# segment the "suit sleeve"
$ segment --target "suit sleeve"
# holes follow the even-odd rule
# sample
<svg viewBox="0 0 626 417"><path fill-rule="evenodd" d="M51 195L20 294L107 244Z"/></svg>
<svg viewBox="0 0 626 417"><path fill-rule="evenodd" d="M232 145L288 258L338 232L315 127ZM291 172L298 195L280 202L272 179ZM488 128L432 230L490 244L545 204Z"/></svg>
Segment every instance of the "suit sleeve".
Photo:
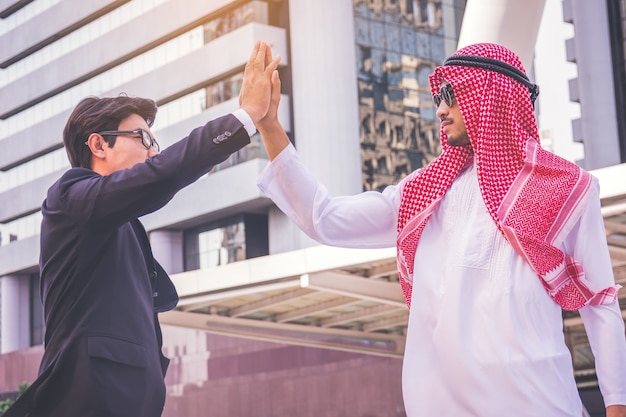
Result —
<svg viewBox="0 0 626 417"><path fill-rule="evenodd" d="M172 199L177 192L210 171L212 167L224 161L233 153L242 148L250 142L250 137L243 123L233 113L211 121L202 127L194 129L188 136L165 149L159 154L128 169L115 172L107 176L101 176L89 170L79 168L68 171L57 184L56 192L59 202L64 208L78 223L104 229L116 226L159 209ZM48 201L52 202L55 196L48 194Z"/></svg>

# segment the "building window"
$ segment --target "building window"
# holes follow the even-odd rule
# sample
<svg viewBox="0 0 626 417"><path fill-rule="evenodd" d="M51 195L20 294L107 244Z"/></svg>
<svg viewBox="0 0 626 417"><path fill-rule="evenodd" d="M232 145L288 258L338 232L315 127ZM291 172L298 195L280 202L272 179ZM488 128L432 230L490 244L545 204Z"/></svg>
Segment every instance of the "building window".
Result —
<svg viewBox="0 0 626 417"><path fill-rule="evenodd" d="M0 224L0 246L4 246L16 241L25 239L39 234L42 217L41 210L9 222Z"/></svg>
<svg viewBox="0 0 626 417"><path fill-rule="evenodd" d="M436 118L436 111L431 97L428 76L445 57L445 44L453 39L455 45L459 30L455 26L455 14L444 14L444 5L441 0L399 1L376 1L354 0L357 80L359 99L359 108L363 189L368 190L382 190L388 185L396 183L407 174L427 164L442 151L438 140L439 124ZM462 11L461 2L453 1L454 7Z"/></svg>
<svg viewBox="0 0 626 417"><path fill-rule="evenodd" d="M12 189L28 183L36 179L63 169L69 169L70 165L65 148L61 148L21 164L9 170L0 173L0 193Z"/></svg>
<svg viewBox="0 0 626 417"><path fill-rule="evenodd" d="M185 271L191 270L211 268L230 263L265 255L269 254L268 247L268 236L267 217L263 215L244 214L229 219L204 225L184 232Z"/></svg>
<svg viewBox="0 0 626 417"><path fill-rule="evenodd" d="M206 108L209 108L220 103L230 100L239 96L239 94L243 80L243 72L241 72L206 87Z"/></svg>
<svg viewBox="0 0 626 417"><path fill-rule="evenodd" d="M249 23L255 22L259 23L268 24L268 6L266 2L262 1L252 1L208 22L204 26L204 35L205 43L212 41Z"/></svg>
<svg viewBox="0 0 626 417"><path fill-rule="evenodd" d="M216 172L245 162L250 160L262 158L263 159L267 159L267 153L263 144L261 135L257 131L250 139L250 144L231 155L227 160L216 166L215 166L211 172Z"/></svg>
<svg viewBox="0 0 626 417"><path fill-rule="evenodd" d="M30 345L33 346L44 344L45 324L43 308L40 293L39 278L39 274L32 274L30 277Z"/></svg>

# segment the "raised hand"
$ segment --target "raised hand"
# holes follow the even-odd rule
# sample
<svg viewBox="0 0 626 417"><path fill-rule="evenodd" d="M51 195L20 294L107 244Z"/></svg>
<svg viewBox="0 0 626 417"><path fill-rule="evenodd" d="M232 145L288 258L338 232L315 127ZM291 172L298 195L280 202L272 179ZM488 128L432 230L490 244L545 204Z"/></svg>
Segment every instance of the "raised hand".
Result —
<svg viewBox="0 0 626 417"><path fill-rule="evenodd" d="M268 111L264 117L256 124L257 128L261 131L265 129L269 129L273 124L279 124L278 119L277 112L280 101L281 95L281 81L279 77L278 71L274 71L271 77L271 93L269 106Z"/></svg>
<svg viewBox="0 0 626 417"><path fill-rule="evenodd" d="M240 107L246 111L256 125L261 120L267 116L273 96L272 92L273 88L272 77L277 77L276 70L280 61L281 57L277 55L273 60L270 46L261 41L256 41L253 51L245 67L242 87L239 96Z"/></svg>
<svg viewBox="0 0 626 417"><path fill-rule="evenodd" d="M281 153L284 148L289 145L289 139L279 122L277 112L281 96L281 82L279 76L278 71L274 71L271 77L271 94L268 111L264 117L259 121L255 123L256 126L261 135L269 159L273 160L277 155Z"/></svg>

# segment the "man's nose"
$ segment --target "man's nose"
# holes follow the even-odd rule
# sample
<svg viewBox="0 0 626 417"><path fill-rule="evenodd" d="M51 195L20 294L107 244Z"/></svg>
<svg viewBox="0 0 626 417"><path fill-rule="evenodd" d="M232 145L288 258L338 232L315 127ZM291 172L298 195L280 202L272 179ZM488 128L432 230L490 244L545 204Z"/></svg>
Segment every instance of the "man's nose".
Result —
<svg viewBox="0 0 626 417"><path fill-rule="evenodd" d="M445 102L445 101L442 100L437 108L436 115L438 119L441 119L443 115L447 114L449 110L449 108Z"/></svg>

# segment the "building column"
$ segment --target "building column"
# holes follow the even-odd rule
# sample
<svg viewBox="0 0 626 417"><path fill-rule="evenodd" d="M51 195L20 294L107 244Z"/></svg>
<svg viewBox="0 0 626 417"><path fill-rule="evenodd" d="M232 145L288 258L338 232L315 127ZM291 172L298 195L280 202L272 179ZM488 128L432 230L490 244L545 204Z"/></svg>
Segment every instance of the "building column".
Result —
<svg viewBox="0 0 626 417"><path fill-rule="evenodd" d="M534 51L543 12L545 0L468 0L466 6L461 28L459 40L459 48L472 44L487 42L500 44L515 52L520 58L527 72L531 70L533 61Z"/></svg>
<svg viewBox="0 0 626 417"><path fill-rule="evenodd" d="M159 230L150 232L149 236L153 254L154 257L169 274L179 273L184 271L183 252L183 231L169 231Z"/></svg>
<svg viewBox="0 0 626 417"><path fill-rule="evenodd" d="M621 163L617 118L623 116L616 113L614 83L607 5L605 1L591 2L584 0L570 0L563 3L565 21L573 21L575 36L566 42L568 60L577 64L578 75L576 79L570 80L570 98L580 103L581 117L572 122L574 140L584 144L584 159L583 168L590 170L619 164Z"/></svg>
<svg viewBox="0 0 626 417"><path fill-rule="evenodd" d="M333 196L357 194L362 191L361 158L359 131L359 109L354 27L353 0L295 0L289 2L290 46L288 65L291 71L293 91L291 97L293 123L291 131L295 145L303 162L328 189ZM268 222L270 231L269 254L319 245L309 238L278 210L270 210Z"/></svg>
<svg viewBox="0 0 626 417"><path fill-rule="evenodd" d="M30 346L30 309L29 280L27 276L5 276L0 278L0 304L1 340L0 353L4 353L26 348Z"/></svg>
<svg viewBox="0 0 626 417"><path fill-rule="evenodd" d="M332 195L349 195L362 191L359 127L357 73L355 46L353 0L297 0L289 2L289 11L291 46L289 64L292 70L293 90L292 100L293 110L293 129L295 144L304 163L329 190Z"/></svg>

